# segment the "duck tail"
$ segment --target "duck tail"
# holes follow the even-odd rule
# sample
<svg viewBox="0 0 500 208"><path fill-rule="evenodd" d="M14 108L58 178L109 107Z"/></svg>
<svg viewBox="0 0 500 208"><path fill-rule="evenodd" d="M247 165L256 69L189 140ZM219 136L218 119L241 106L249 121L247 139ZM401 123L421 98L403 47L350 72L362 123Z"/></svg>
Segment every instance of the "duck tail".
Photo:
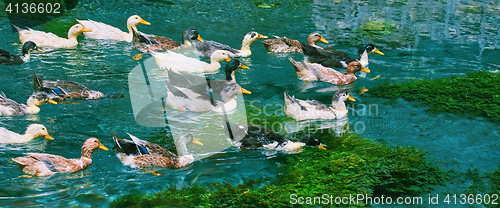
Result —
<svg viewBox="0 0 500 208"><path fill-rule="evenodd" d="M133 28L132 27L133 35L133 41L131 41L135 43L146 44L152 44L152 42L148 39Z"/></svg>
<svg viewBox="0 0 500 208"><path fill-rule="evenodd" d="M116 132L112 132L113 136L113 139L115 143L115 147L114 145L113 149L116 149L117 152L122 153L124 152L119 142L120 138L117 137L115 133Z"/></svg>
<svg viewBox="0 0 500 208"><path fill-rule="evenodd" d="M25 29L22 29L17 26L13 24L11 25L19 32L23 30Z"/></svg>
<svg viewBox="0 0 500 208"><path fill-rule="evenodd" d="M34 87L34 91L36 92L40 91L43 87L43 81L40 77L39 78L36 74L34 70L33 71L33 77Z"/></svg>

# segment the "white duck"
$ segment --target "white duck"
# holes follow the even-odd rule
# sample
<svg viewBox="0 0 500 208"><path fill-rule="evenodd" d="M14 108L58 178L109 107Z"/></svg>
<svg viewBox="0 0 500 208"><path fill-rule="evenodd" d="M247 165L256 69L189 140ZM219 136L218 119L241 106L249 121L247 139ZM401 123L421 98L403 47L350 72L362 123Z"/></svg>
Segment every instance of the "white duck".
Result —
<svg viewBox="0 0 500 208"><path fill-rule="evenodd" d="M88 32L84 32L85 36L92 39L108 39L120 41L124 41L131 42L133 35L133 29L137 30L137 25L141 24L150 25L150 23L144 20L138 15L131 15L127 20L127 26L128 32L124 32L117 28L103 23L90 20L77 20L80 24L93 31Z"/></svg>
<svg viewBox="0 0 500 208"><path fill-rule="evenodd" d="M43 136L46 139L53 140L54 138L49 135L46 127L40 124L32 124L27 127L27 129L23 135L7 130L6 128L0 127L0 143L23 143L28 142L34 139L34 138Z"/></svg>
<svg viewBox="0 0 500 208"><path fill-rule="evenodd" d="M19 31L19 36L21 43L28 41L34 42L37 46L41 47L46 46L56 48L73 48L78 44L77 37L80 33L85 32L90 32L91 30L86 28L79 24L75 24L69 29L68 34L68 39L62 38L52 33L48 33L41 31L34 30L29 28L27 29L22 29L16 26L13 26Z"/></svg>
<svg viewBox="0 0 500 208"><path fill-rule="evenodd" d="M313 119L339 119L347 115L348 111L345 105L344 101L348 99L352 101L356 101L344 90L338 90L334 95L332 99L332 107L329 107L322 103L318 101L314 100L299 100L292 97L286 92L284 93L285 105L285 114L288 116L293 118L298 121L300 120Z"/></svg>
<svg viewBox="0 0 500 208"><path fill-rule="evenodd" d="M221 66L219 62L224 61L228 62L232 59L230 59L227 51L217 50L210 57L211 62L207 63L199 60L195 58L188 57L182 54L177 53L170 51L164 53L154 52L150 52L155 58L156 63L160 68L165 69L170 69L176 71L199 72L213 72L218 70Z"/></svg>
<svg viewBox="0 0 500 208"><path fill-rule="evenodd" d="M58 103L49 98L47 94L42 92L35 93L30 96L27 101L27 105L18 103L15 101L8 98L0 91L0 116L20 115L29 114L37 114L40 110L39 106L47 102L54 104Z"/></svg>

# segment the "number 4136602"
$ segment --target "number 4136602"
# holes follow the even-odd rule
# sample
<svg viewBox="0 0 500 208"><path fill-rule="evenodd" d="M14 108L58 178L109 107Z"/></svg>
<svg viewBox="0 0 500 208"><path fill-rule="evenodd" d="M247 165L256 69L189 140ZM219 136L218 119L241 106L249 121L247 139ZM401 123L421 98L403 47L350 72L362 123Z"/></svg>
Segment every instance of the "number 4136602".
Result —
<svg viewBox="0 0 500 208"><path fill-rule="evenodd" d="M60 3L14 3L16 4L9 3L7 6L5 11L9 13L27 13L36 14L51 13L55 14L60 13L61 6Z"/></svg>
<svg viewBox="0 0 500 208"><path fill-rule="evenodd" d="M462 204L498 204L499 195L497 194L483 194L485 195L477 194L467 194L469 195L464 194L456 195L458 194L451 195L447 194L444 200L445 203L450 204L450 203L455 204L459 203Z"/></svg>

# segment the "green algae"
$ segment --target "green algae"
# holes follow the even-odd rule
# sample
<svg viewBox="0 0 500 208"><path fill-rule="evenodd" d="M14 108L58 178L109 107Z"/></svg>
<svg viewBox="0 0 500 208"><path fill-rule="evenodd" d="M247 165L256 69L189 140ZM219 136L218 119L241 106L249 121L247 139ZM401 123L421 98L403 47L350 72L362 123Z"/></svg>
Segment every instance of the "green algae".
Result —
<svg viewBox="0 0 500 208"><path fill-rule="evenodd" d="M161 191L150 194L131 194L120 197L112 203L110 207L269 207L295 207L291 202L292 193L297 197L320 197L324 194L335 197L349 197L349 195L364 194L371 196L397 196L415 194L431 191L433 185L439 184L444 180L443 172L436 166L425 159L425 151L415 149L411 147L395 147L386 145L367 139L363 139L354 134L345 134L341 137L333 136L327 131L319 132L315 134L320 137L327 150L309 147L305 149L302 153L288 156L286 164L279 164L283 169L283 174L277 176L273 179L248 180L241 184L233 185L226 183L215 183L209 187L196 185L181 188L170 186ZM364 206L363 202L349 206Z"/></svg>
<svg viewBox="0 0 500 208"><path fill-rule="evenodd" d="M425 80L416 80L400 83L385 83L370 90L369 94L372 96L391 99L402 98L411 101L418 101L418 103L429 107L429 111L437 113L442 112L450 113L471 118L484 117L493 122L500 123L500 84L500 74L496 73L481 71L470 73L462 77L455 77Z"/></svg>

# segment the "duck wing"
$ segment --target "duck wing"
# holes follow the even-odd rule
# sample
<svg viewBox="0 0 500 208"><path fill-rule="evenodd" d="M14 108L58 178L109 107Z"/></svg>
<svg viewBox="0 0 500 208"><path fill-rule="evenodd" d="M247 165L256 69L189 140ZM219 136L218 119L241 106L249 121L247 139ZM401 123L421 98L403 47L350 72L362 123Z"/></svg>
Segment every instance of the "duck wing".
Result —
<svg viewBox="0 0 500 208"><path fill-rule="evenodd" d="M125 37L126 33L119 29L115 27L99 22L98 22L91 20L77 20L82 26L93 31L89 32L84 32L83 34L87 37L94 39L109 39L121 41L125 41Z"/></svg>
<svg viewBox="0 0 500 208"><path fill-rule="evenodd" d="M50 171L55 172L73 172L78 170L82 167L78 164L74 164L72 161L65 158L61 156L51 154L39 153L27 153L29 156L43 163Z"/></svg>
<svg viewBox="0 0 500 208"><path fill-rule="evenodd" d="M136 145L140 147L141 149L144 148L145 148L148 154L161 156L166 157L170 157L175 156L175 154L165 149L159 145L143 140L140 139L128 133L127 133Z"/></svg>
<svg viewBox="0 0 500 208"><path fill-rule="evenodd" d="M15 101L11 99L7 98L3 92L0 92L0 105L3 109L4 108L8 109L8 111L16 113L24 112L27 106L23 104L18 103ZM1 111L0 111L1 114L3 112Z"/></svg>

